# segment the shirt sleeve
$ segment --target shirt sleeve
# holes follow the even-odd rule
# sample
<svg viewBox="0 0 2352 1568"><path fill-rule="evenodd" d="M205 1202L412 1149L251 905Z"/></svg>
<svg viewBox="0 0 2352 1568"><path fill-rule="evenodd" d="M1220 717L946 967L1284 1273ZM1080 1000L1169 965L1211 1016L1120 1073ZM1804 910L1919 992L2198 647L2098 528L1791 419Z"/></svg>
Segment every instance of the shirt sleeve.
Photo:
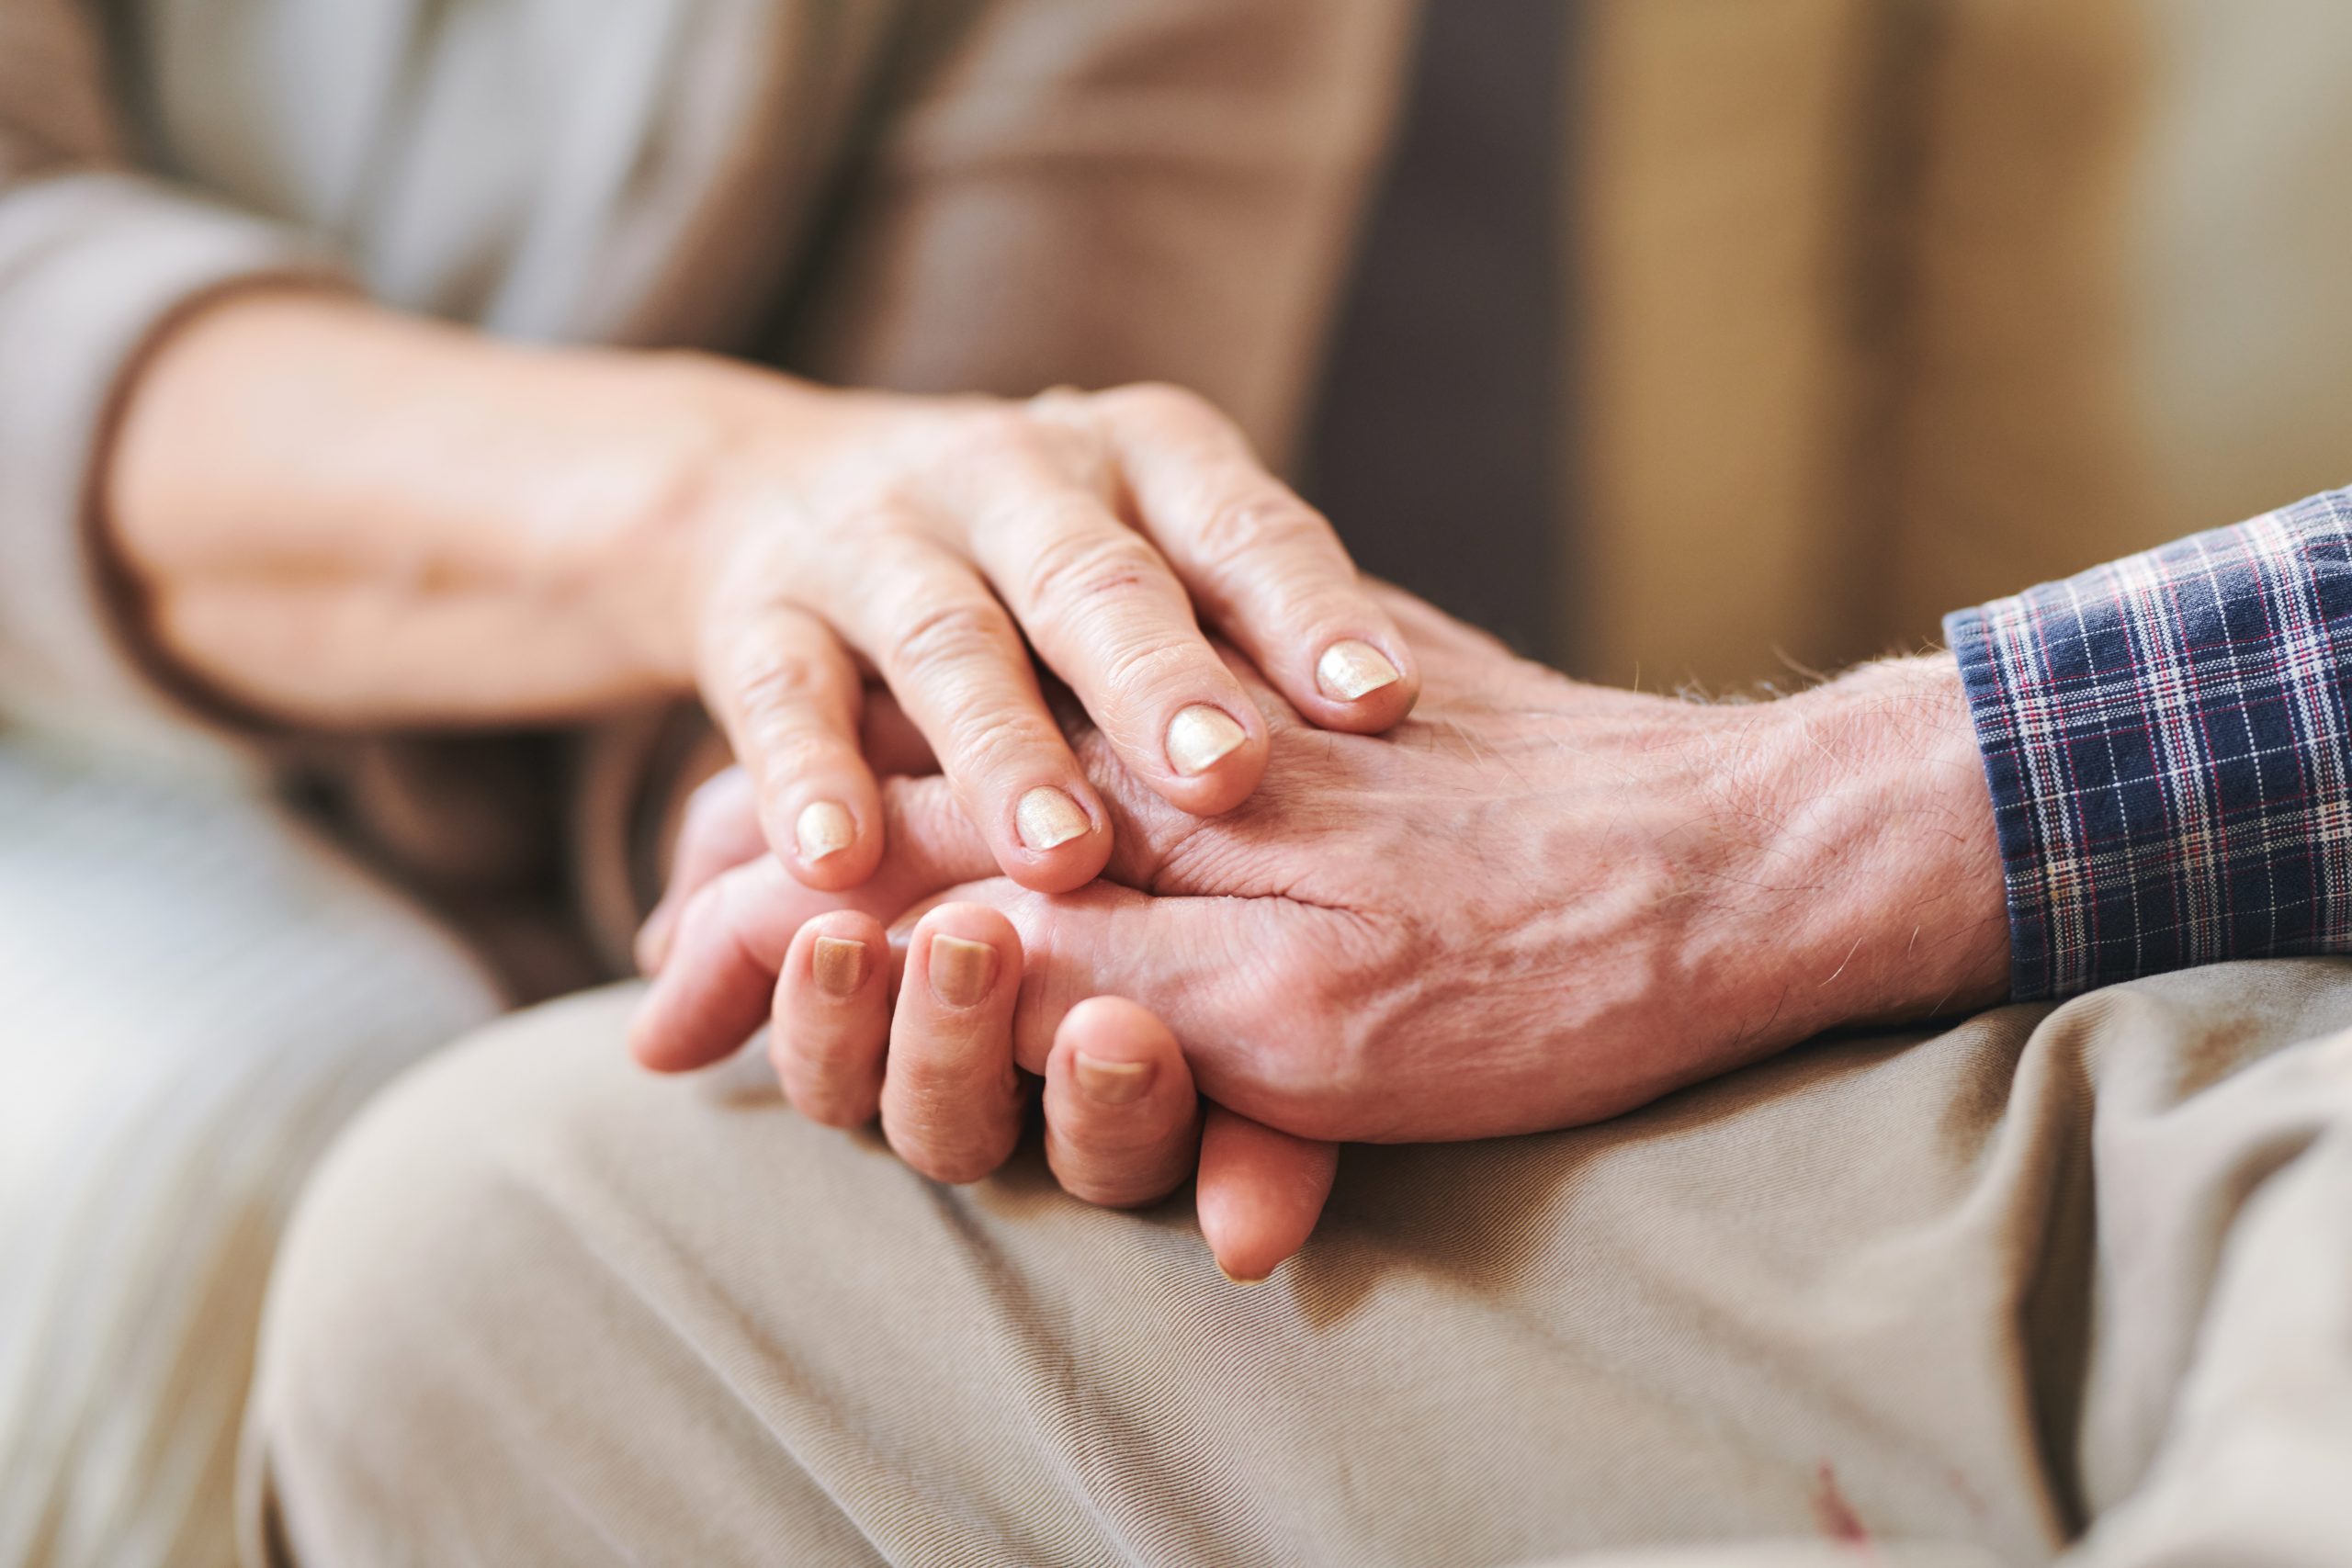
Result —
<svg viewBox="0 0 2352 1568"><path fill-rule="evenodd" d="M1947 617L1946 633L1959 661L1995 807L2011 929L2013 994L2019 999L2059 998L2143 975L2233 959L2352 951L2352 491L2338 491Z"/></svg>
<svg viewBox="0 0 2352 1568"><path fill-rule="evenodd" d="M85 730L187 716L147 675L112 602L108 573L90 526L94 483L119 384L161 331L195 302L227 288L269 277L336 276L324 247L301 232L254 218L132 170L122 156L119 118L107 96L105 62L85 8L63 0L0 0L0 709Z"/></svg>

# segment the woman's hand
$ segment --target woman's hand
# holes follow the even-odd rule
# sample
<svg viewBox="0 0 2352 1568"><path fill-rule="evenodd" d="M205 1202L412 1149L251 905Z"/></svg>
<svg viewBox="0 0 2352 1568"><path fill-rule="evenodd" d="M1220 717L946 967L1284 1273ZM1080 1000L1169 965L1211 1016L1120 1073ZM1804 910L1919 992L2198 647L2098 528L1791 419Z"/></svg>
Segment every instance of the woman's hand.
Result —
<svg viewBox="0 0 2352 1568"><path fill-rule="evenodd" d="M862 885L883 860L887 836L876 775L858 742L866 671L876 671L933 753L996 865L1023 886L1052 893L1085 885L1112 855L1111 818L1048 708L1029 653L1069 686L1127 773L1168 804L1196 816L1229 811L1255 789L1268 762L1265 721L1203 635L1196 607L1313 724L1362 733L1386 729L1407 715L1417 690L1410 653L1391 618L1369 598L1329 525L1262 468L1231 423L1189 393L1159 387L1048 394L1025 403L826 391L761 374L714 367L714 417L726 434L695 511L698 682L754 784L764 838L805 885L831 891Z"/></svg>
<svg viewBox="0 0 2352 1568"><path fill-rule="evenodd" d="M933 752L999 868L1026 887L1067 890L1092 878L1111 854L1110 818L1048 713L1031 652L1070 688L1132 777L1185 813L1227 811L1250 794L1267 765L1264 721L1207 644L1195 612L1253 658L1311 723L1373 733L1404 717L1418 690L1411 650L1367 593L1328 525L1262 468L1235 427L1189 393L1152 386L1012 402L833 391L707 355L522 347L334 297L260 288L211 300L165 335L135 374L104 477L101 510L114 556L168 665L234 706L317 728L527 723L576 718L698 686L754 778L766 840L811 887L844 889L871 875L886 850L879 795L856 739L865 678L877 673Z"/></svg>

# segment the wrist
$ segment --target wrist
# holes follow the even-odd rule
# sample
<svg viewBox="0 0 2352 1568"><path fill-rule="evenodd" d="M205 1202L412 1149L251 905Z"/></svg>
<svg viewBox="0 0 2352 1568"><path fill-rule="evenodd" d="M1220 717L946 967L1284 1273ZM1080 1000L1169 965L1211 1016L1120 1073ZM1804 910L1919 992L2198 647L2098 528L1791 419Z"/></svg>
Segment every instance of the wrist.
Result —
<svg viewBox="0 0 2352 1568"><path fill-rule="evenodd" d="M1791 1004L1807 1017L1805 1033L1843 1024L1905 1021L1991 1006L2008 996L2008 933L2005 888L1990 796L1956 662L1949 654L1875 662L1778 705L1769 772L1778 806L1771 848L1782 875L1812 889L1788 931L1793 942Z"/></svg>
<svg viewBox="0 0 2352 1568"><path fill-rule="evenodd" d="M660 351L602 355L616 385L602 418L625 471L613 492L627 499L604 526L575 537L585 552L576 568L608 597L605 615L642 663L650 680L682 695L693 693L711 559L740 510L728 501L743 450L754 444L767 399L764 374L718 357L689 352Z"/></svg>
<svg viewBox="0 0 2352 1568"><path fill-rule="evenodd" d="M151 613L144 629L160 658L232 706L308 724L505 723L580 716L686 690L693 496L726 429L714 360L591 349L528 348L318 292L254 288L210 301L174 325L135 370L105 469L99 523L113 558Z"/></svg>
<svg viewBox="0 0 2352 1568"><path fill-rule="evenodd" d="M662 479L644 487L651 503L629 540L647 559L641 573L653 629L650 643L666 677L692 688L715 609L730 594L764 594L775 581L795 579L786 562L805 559L812 537L805 513L812 496L824 494L844 464L882 449L888 416L906 401L885 394L830 388L721 358L690 352L634 355L639 401L656 401L673 412L670 428L649 444L662 462Z"/></svg>

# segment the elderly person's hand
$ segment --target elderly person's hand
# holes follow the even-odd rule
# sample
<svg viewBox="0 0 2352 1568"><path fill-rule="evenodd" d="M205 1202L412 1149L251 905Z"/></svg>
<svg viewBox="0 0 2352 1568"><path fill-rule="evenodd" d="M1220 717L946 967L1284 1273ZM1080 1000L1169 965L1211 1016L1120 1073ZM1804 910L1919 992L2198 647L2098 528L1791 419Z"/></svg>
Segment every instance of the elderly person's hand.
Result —
<svg viewBox="0 0 2352 1568"><path fill-rule="evenodd" d="M757 861L719 871L725 853L685 859L675 938L640 1021L634 1046L649 1066L686 1068L733 1049L775 1000L778 1062L794 1101L831 1121L879 1101L889 1132L891 1074L986 1076L1044 1068L1072 1006L1103 993L1130 997L1170 1025L1203 1094L1234 1111L1305 1138L1443 1140L1558 1127L1607 1116L1844 1021L1911 1016L1996 999L2007 978L2007 927L1989 803L1955 670L1948 658L1883 663L1778 703L1712 705L1583 686L1524 661L1415 601L1386 601L1421 654L1427 690L1418 716L1385 740L1317 733L1235 661L1267 716L1275 760L1267 787L1240 810L1209 822L1167 809L1093 738L1080 743L1120 830L1107 881L1072 896L1043 897L988 879L985 849L933 781L893 782L894 858L855 908L819 920ZM895 1021L876 1007L845 1031L832 1025L813 974L773 959L821 939L879 945L883 917L931 897L917 934L951 919L1008 953L1017 932L1023 987L976 1028L941 1028L916 987L902 987ZM967 1097L931 1117L920 1139L982 1150L1009 1150L1018 1114L1010 1097ZM694 837L722 840L723 803Z"/></svg>
<svg viewBox="0 0 2352 1568"><path fill-rule="evenodd" d="M1003 1163L1018 1136L1034 1082L1013 1068L1001 1043L1022 985L1023 950L1001 913L982 906L946 903L900 921L893 942L871 910L898 911L942 874L921 862L918 838L900 841L881 876L846 897L806 890L765 851L748 775L730 767L695 791L679 837L671 894L639 944L648 971L661 971L683 907L693 911L684 970L722 966L730 984L658 987L638 1031L652 1066L668 1070L705 1064L719 1051L673 1063L660 1056L661 1041L743 1042L767 1017L772 977L776 1017L769 1054L789 1099L814 1121L852 1129L881 1118L887 1136L914 1168L951 1183L978 1179ZM1103 996L1065 1012L1041 1066L1045 1153L1057 1179L1073 1197L1112 1208L1151 1204L1193 1178L1203 1234L1220 1267L1239 1282L1261 1279L1302 1244L1315 1224L1335 1173L1335 1147L1276 1132L1201 1100L1182 1053L1164 1024L1132 1001ZM887 696L869 715L868 752L884 769L935 772ZM879 1058L894 1029L909 1039L884 1082Z"/></svg>
<svg viewBox="0 0 2352 1568"><path fill-rule="evenodd" d="M1203 635L1196 609L1316 724L1371 733L1408 713L1418 687L1411 650L1367 592L1328 525L1260 466L1238 430L1197 398L1166 387L1050 394L1024 402L832 390L708 356L518 347L333 298L260 290L211 303L166 337L137 378L108 466L105 510L115 550L164 652L213 692L246 707L316 726L523 722L571 716L697 685L754 781L767 842L808 886L837 890L864 883L887 852L880 796L857 739L866 671L876 671L927 740L994 866L1027 888L1067 891L1092 880L1112 854L1111 818L1046 708L1030 651L1074 691L1127 776L1184 813L1225 812L1250 795L1268 764L1265 721Z"/></svg>
<svg viewBox="0 0 2352 1568"><path fill-rule="evenodd" d="M857 745L864 662L878 671L933 752L995 864L1025 887L1061 892L1091 881L1113 853L1111 818L1047 708L1023 637L1074 693L1127 775L1185 814L1227 812L1249 795L1268 766L1264 719L1200 631L1194 606L1261 665L1296 709L1337 729L1383 730L1403 716L1414 695L1405 640L1363 590L1329 525L1263 469L1230 423L1193 397L1166 387L1048 395L1024 404L832 392L737 370L720 377L714 423L728 433L700 502L707 533L695 567L702 687L757 787L766 837L808 886L842 889L866 880L886 851L878 786Z"/></svg>

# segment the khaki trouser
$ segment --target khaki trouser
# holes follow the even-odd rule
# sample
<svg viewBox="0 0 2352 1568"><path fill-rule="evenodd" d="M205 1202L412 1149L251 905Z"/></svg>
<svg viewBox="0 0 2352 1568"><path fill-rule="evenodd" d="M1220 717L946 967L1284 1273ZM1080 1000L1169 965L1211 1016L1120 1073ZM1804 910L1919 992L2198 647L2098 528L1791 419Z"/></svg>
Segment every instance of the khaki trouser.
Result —
<svg viewBox="0 0 2352 1568"><path fill-rule="evenodd" d="M1594 1563L1658 1546L1678 1564L1939 1564L2352 1562L2352 966L2307 960L2239 965L2150 980L2052 1009L2007 1008L1944 1030L1829 1039L1600 1127L1465 1146L1351 1150L1328 1218L1306 1254L1252 1290L1218 1277L1181 1201L1139 1215L1095 1211L1060 1196L1035 1157L960 1190L916 1179L876 1143L797 1122L750 1060L700 1081L654 1080L624 1062L625 988L526 1014L415 1072L363 1117L310 1190L275 1286L245 1457L249 1524L280 1560L347 1563Z"/></svg>

